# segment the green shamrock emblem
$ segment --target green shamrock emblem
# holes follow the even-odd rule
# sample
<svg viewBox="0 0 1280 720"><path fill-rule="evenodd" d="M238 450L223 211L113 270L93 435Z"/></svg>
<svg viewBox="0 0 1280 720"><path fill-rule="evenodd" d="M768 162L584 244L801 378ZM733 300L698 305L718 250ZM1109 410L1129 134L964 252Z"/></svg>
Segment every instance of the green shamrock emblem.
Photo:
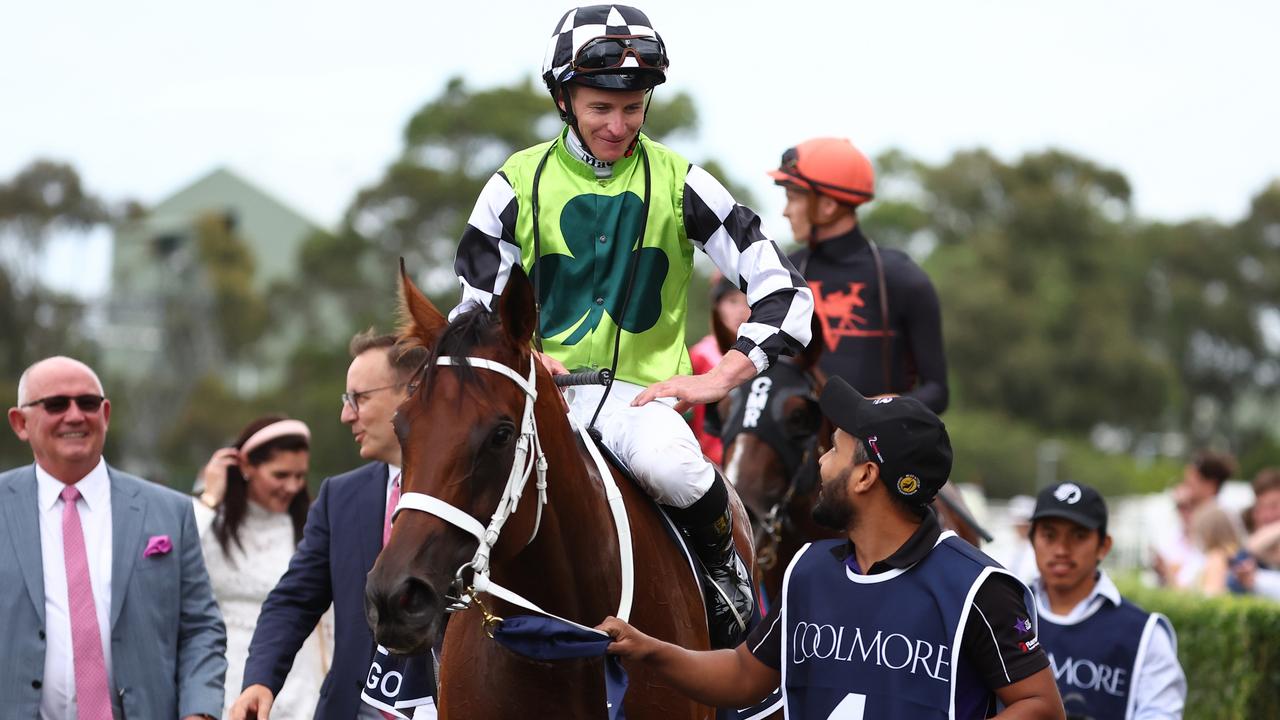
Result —
<svg viewBox="0 0 1280 720"><path fill-rule="evenodd" d="M655 325L662 313L661 290L669 269L669 260L662 250L652 247L636 248L644 206L640 197L629 191L617 196L586 194L575 197L566 204L560 216L560 230L570 254L547 254L537 260L534 271L541 274L540 291L542 331L544 337L554 337L572 328L573 332L561 342L565 345L575 345L598 326L605 313L625 330L632 333L644 332ZM637 264L633 289L624 317L618 322L625 294L627 277L632 256Z"/></svg>

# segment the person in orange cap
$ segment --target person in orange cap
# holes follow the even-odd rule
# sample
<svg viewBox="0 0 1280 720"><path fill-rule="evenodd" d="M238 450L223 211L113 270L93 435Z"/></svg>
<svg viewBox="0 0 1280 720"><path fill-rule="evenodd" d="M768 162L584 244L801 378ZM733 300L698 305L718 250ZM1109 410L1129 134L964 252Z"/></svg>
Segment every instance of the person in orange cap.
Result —
<svg viewBox="0 0 1280 720"><path fill-rule="evenodd" d="M842 377L864 395L897 394L915 397L936 413L943 413L949 401L938 296L928 276L904 251L879 247L861 231L857 208L874 198L875 174L871 161L846 138L814 138L785 151L779 168L768 173L786 192L784 215L791 224L794 239L805 246L789 257L814 293L815 309L821 319L826 343L820 364L826 374Z"/></svg>

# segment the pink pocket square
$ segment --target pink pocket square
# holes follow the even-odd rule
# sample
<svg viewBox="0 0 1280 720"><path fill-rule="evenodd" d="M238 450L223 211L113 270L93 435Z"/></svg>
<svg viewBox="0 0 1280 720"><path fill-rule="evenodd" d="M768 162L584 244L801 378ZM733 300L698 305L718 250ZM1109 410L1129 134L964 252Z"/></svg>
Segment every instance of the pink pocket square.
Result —
<svg viewBox="0 0 1280 720"><path fill-rule="evenodd" d="M150 538L144 551L144 557L149 557L166 554L172 551L173 547L170 539L168 535L157 535Z"/></svg>

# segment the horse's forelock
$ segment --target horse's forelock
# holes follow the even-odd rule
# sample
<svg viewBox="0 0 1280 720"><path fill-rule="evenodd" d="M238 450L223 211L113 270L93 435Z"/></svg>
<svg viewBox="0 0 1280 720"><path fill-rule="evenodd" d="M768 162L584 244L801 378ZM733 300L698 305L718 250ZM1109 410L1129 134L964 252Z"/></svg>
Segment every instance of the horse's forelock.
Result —
<svg viewBox="0 0 1280 720"><path fill-rule="evenodd" d="M443 356L458 358L465 358L474 354L476 348L495 346L504 340L498 315L478 306L462 312L448 326L435 344L428 366L429 370L424 384L429 385L436 368L436 359ZM464 385L474 383L476 376L470 365L454 365L460 370L460 378Z"/></svg>

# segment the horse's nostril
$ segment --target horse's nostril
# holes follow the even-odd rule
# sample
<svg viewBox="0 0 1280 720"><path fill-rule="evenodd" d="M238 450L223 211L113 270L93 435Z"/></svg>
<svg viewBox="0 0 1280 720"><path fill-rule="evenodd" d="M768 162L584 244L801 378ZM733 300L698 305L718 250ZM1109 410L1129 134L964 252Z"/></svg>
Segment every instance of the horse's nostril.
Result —
<svg viewBox="0 0 1280 720"><path fill-rule="evenodd" d="M427 582L411 576L404 581L401 591L396 599L396 604L401 612L411 615L416 615L429 612L433 610L435 594Z"/></svg>

